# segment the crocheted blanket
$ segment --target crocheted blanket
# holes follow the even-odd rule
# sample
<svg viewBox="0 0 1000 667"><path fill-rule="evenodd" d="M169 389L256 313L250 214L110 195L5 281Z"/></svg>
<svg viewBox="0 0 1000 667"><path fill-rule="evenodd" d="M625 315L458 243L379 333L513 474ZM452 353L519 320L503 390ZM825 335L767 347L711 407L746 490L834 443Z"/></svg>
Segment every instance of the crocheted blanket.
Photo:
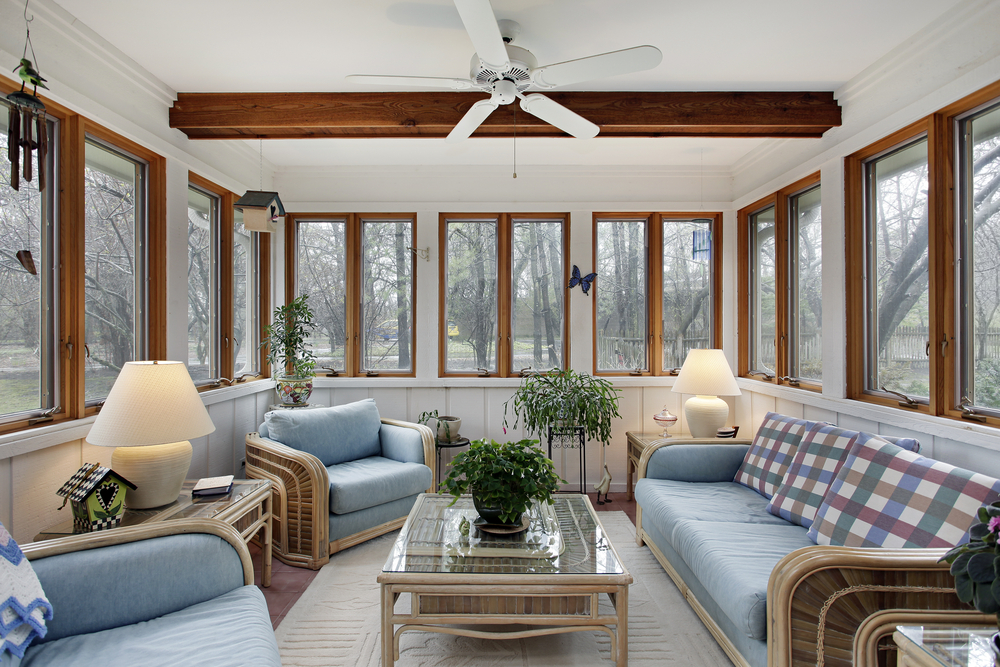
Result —
<svg viewBox="0 0 1000 667"><path fill-rule="evenodd" d="M45 620L51 620L53 611L29 562L24 556L16 542L0 523L0 655L7 651L19 658L23 657L25 650L35 637L44 637L47 631Z"/></svg>

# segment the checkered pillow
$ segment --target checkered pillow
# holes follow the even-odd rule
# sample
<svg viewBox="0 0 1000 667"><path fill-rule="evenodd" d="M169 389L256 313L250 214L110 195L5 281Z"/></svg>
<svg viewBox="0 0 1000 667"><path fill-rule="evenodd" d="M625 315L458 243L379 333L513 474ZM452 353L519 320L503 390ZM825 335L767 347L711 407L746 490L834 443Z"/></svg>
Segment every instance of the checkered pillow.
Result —
<svg viewBox="0 0 1000 667"><path fill-rule="evenodd" d="M1000 497L1000 480L959 468L906 451L877 437L861 433L831 486L807 535L816 543L848 546L900 548L951 547L967 540L967 533L980 506L993 502Z"/></svg>
<svg viewBox="0 0 1000 667"><path fill-rule="evenodd" d="M849 450L859 435L857 431L843 429L824 423L816 423L803 437L780 486L776 491L767 507L770 513L807 528L811 526L826 493L842 466Z"/></svg>
<svg viewBox="0 0 1000 667"><path fill-rule="evenodd" d="M781 483L786 471L794 456L800 440L811 422L768 412L733 481L757 491L770 499Z"/></svg>

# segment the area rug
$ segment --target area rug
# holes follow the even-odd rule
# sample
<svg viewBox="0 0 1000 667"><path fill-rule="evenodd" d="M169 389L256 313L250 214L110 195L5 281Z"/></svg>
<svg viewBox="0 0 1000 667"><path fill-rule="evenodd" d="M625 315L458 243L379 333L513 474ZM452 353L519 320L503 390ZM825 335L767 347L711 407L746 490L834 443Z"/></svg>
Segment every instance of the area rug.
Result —
<svg viewBox="0 0 1000 667"><path fill-rule="evenodd" d="M398 530L334 555L277 628L276 634L284 667L380 667L380 599L376 578L396 538ZM720 667L731 663L647 548L635 546L635 528L624 512L606 512L598 514L616 550L634 579L629 595L629 665L634 666ZM525 639L490 640L459 637L437 633L405 632L401 635L399 667L605 667L610 664L610 639L604 632L583 632ZM602 601L602 612L612 613L611 604ZM398 604L409 604L408 596L403 595Z"/></svg>

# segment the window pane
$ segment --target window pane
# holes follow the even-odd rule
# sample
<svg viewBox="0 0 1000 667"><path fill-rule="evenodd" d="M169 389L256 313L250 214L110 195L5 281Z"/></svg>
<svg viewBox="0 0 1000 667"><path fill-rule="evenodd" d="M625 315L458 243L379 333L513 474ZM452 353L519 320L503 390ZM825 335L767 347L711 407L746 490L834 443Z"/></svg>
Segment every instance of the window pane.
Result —
<svg viewBox="0 0 1000 667"><path fill-rule="evenodd" d="M963 265L967 273L963 290L965 302L964 313L964 341L966 374L965 393L974 405L1000 410L1000 191L1000 106L995 106L965 122L965 141L963 167L963 221L966 257Z"/></svg>
<svg viewBox="0 0 1000 667"><path fill-rule="evenodd" d="M362 221L363 255L362 334L364 338L362 370L386 369L409 371L412 367L411 343L413 276L413 254L408 250L413 244L412 220L394 221Z"/></svg>
<svg viewBox="0 0 1000 667"><path fill-rule="evenodd" d="M563 342L562 337L564 316L563 303L563 237L561 221L517 221L512 222L512 262L511 319L512 336L511 373L528 367L538 370L563 367Z"/></svg>
<svg viewBox="0 0 1000 667"><path fill-rule="evenodd" d="M299 295L308 295L308 303L314 314L314 331L310 341L317 363L317 368L325 366L341 371L346 370L345 355L346 329L346 220L324 221L297 221L298 252L297 257L297 281Z"/></svg>
<svg viewBox="0 0 1000 667"><path fill-rule="evenodd" d="M233 307L234 361L233 378L246 374L254 374L258 372L259 360L258 350L259 328L258 306L259 302L258 253L258 233L248 231L243 224L243 212L236 208L234 216L233 279Z"/></svg>
<svg viewBox="0 0 1000 667"><path fill-rule="evenodd" d="M790 376L820 382L822 377L822 241L821 218L821 190L819 186L790 198L789 216L791 240L791 247L798 249L792 256L790 307L791 343Z"/></svg>
<svg viewBox="0 0 1000 667"><path fill-rule="evenodd" d="M662 265L663 269L662 320L663 370L678 368L682 365L690 348L713 348L712 331L712 254L711 221L702 219L692 220L663 219Z"/></svg>
<svg viewBox="0 0 1000 667"><path fill-rule="evenodd" d="M217 338L217 280L215 276L215 242L218 232L218 202L216 198L194 188L189 188L188 225L188 369L193 380L197 383L203 383L219 377L215 342Z"/></svg>
<svg viewBox="0 0 1000 667"><path fill-rule="evenodd" d="M136 279L143 271L139 240L144 214L143 188L142 177L144 165L88 140L85 146L85 339L85 398L87 402L98 402L106 397L125 362L138 359L142 352L136 348L141 330L137 306Z"/></svg>
<svg viewBox="0 0 1000 667"><path fill-rule="evenodd" d="M595 284L597 315L597 370L604 371L647 369L647 272L645 258L645 219L637 220L598 220L597 225L597 278Z"/></svg>
<svg viewBox="0 0 1000 667"><path fill-rule="evenodd" d="M869 258L869 309L868 390L878 390L883 387L915 397L929 397L929 366L926 346L929 340L928 293L928 199L927 143L924 139L868 163L868 234L873 256Z"/></svg>
<svg viewBox="0 0 1000 667"><path fill-rule="evenodd" d="M461 372L474 372L481 368L495 373L497 369L496 341L497 335L497 221L462 221L448 220L446 227L446 281L445 318L449 335L455 327L456 334L446 336L446 371Z"/></svg>
<svg viewBox="0 0 1000 667"><path fill-rule="evenodd" d="M0 415L45 409L54 405L51 375L53 337L51 327L51 285L47 277L51 275L52 267L48 257L51 251L51 215L46 198L38 189L38 170L37 151L32 152L32 182L21 178L19 190L11 188L11 165L7 158L7 107L0 102ZM54 174L50 167L47 175L49 185L53 184Z"/></svg>
<svg viewBox="0 0 1000 667"><path fill-rule="evenodd" d="M751 261L750 292L751 310L750 371L765 371L771 374L775 374L776 284L775 207L771 206L750 216Z"/></svg>

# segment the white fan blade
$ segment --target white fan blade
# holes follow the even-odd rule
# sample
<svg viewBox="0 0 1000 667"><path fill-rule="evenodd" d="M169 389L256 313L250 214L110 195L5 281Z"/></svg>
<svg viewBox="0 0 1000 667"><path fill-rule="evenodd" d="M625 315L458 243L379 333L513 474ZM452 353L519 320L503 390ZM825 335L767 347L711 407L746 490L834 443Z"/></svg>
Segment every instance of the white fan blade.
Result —
<svg viewBox="0 0 1000 667"><path fill-rule="evenodd" d="M492 99L486 99L476 102L453 129L446 138L446 142L453 143L462 141L468 138L486 119L499 105L495 103Z"/></svg>
<svg viewBox="0 0 1000 667"><path fill-rule="evenodd" d="M662 60L662 54L658 48L646 45L592 56L536 68L531 73L533 82L540 87L547 88L593 80L603 79L619 75L651 69L659 65Z"/></svg>
<svg viewBox="0 0 1000 667"><path fill-rule="evenodd" d="M466 79L430 77L376 75L347 75L346 79L355 83L380 86L405 86L428 87L455 90L466 90L480 87L474 81Z"/></svg>
<svg viewBox="0 0 1000 667"><path fill-rule="evenodd" d="M493 11L489 0L454 0L457 9L478 56L488 67L502 73L510 69L510 64L506 49Z"/></svg>
<svg viewBox="0 0 1000 667"><path fill-rule="evenodd" d="M599 127L595 124L579 115L562 105L541 94L532 94L522 98L520 105L523 110L575 137L585 139L595 137L599 132Z"/></svg>

